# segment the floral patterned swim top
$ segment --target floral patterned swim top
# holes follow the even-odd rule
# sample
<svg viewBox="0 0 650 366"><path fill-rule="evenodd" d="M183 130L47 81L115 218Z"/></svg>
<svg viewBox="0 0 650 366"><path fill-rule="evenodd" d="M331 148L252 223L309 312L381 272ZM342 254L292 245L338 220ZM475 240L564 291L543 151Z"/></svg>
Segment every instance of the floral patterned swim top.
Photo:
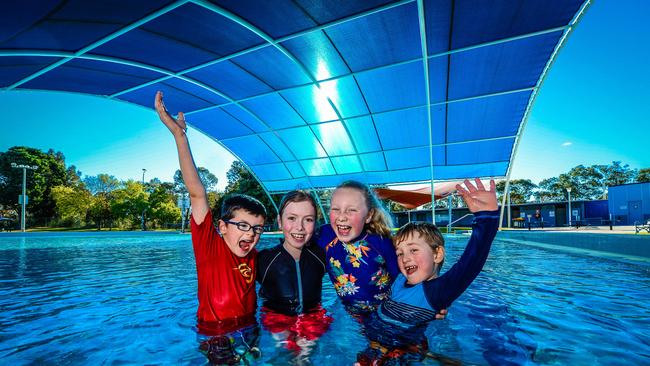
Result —
<svg viewBox="0 0 650 366"><path fill-rule="evenodd" d="M391 239L374 234L364 232L356 239L349 243L342 242L336 236L330 225L323 225L320 229L318 244L325 249L327 271L339 297L345 305L361 312L374 310L388 295L392 282L399 272L395 251Z"/></svg>

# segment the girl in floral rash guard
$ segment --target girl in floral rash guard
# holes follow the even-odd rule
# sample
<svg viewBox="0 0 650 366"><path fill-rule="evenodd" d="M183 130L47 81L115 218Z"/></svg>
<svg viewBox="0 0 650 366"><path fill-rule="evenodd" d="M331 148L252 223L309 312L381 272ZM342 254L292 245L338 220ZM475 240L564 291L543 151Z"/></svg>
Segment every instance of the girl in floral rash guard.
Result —
<svg viewBox="0 0 650 366"><path fill-rule="evenodd" d="M394 279L399 272L395 252L390 235L391 222L389 217L381 207L373 192L364 184L354 181L347 181L338 186L333 193L329 215L330 225L321 226L318 244L325 250L327 271L340 299L347 308L355 313L372 311L385 299Z"/></svg>

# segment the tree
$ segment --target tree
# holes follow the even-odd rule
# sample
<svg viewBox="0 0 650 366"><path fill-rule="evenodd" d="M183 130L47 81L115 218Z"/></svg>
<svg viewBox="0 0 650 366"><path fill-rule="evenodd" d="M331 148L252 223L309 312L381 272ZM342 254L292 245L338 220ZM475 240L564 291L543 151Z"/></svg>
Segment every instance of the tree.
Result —
<svg viewBox="0 0 650 366"><path fill-rule="evenodd" d="M650 182L650 168L644 168L639 170L636 178L636 182L640 182L641 183L646 182Z"/></svg>
<svg viewBox="0 0 650 366"><path fill-rule="evenodd" d="M567 180L571 184L565 184L564 188L570 186L572 189L571 193L572 199L581 200L591 200L601 198L604 192L604 188L603 181L605 177L603 173L604 166L593 165L589 167L578 165L565 174L568 175Z"/></svg>
<svg viewBox="0 0 650 366"><path fill-rule="evenodd" d="M152 208L151 218L161 227L167 223L173 223L177 222L180 218L181 213L180 209L172 202L167 201L165 202L161 202Z"/></svg>
<svg viewBox="0 0 650 366"><path fill-rule="evenodd" d="M611 165L601 165L593 166L598 168L603 176L603 180L602 184L603 192L605 187L620 185L632 182L637 174L637 170L630 169L628 164L622 165L621 161L613 161Z"/></svg>
<svg viewBox="0 0 650 366"><path fill-rule="evenodd" d="M133 228L140 226L143 210L146 216L150 216L151 212L148 202L148 198L149 194L144 190L144 186L139 182L130 180L124 183L123 187L112 192L113 196L111 203L111 212L113 217L120 222L122 226Z"/></svg>
<svg viewBox="0 0 650 366"><path fill-rule="evenodd" d="M560 182L559 177L551 177L553 178L548 178L541 181L538 186L537 196L539 201L543 202L556 201L561 201L565 199L566 191Z"/></svg>
<svg viewBox="0 0 650 366"><path fill-rule="evenodd" d="M538 186L528 179L515 179L510 181L509 187L511 203L515 204L519 204L524 203L529 201L535 193L534 190L538 188ZM504 193L505 187L505 180L497 182L496 187L498 198L498 202L502 202L502 198Z"/></svg>
<svg viewBox="0 0 650 366"><path fill-rule="evenodd" d="M118 179L111 175L105 174L99 174L96 176L88 176L83 179L83 181L87 189L94 195L101 193L108 193L120 187L121 183Z"/></svg>
<svg viewBox="0 0 650 366"><path fill-rule="evenodd" d="M148 203L152 212L151 219L160 226L170 222L177 222L180 217L180 209L175 204L174 185L171 183L161 183L159 180L155 181L153 180L147 184L151 192L148 199Z"/></svg>
<svg viewBox="0 0 650 366"><path fill-rule="evenodd" d="M68 226L78 227L84 225L87 214L92 204L92 195L84 187L54 186L51 191L52 197L55 203L57 214L61 224Z"/></svg>
<svg viewBox="0 0 650 366"><path fill-rule="evenodd" d="M65 186L74 178L66 168L64 155L60 152L56 152L51 149L46 153L34 148L19 146L15 146L0 154L0 176L4 177L0 181L0 204L11 209L18 210L18 197L22 192L22 169L11 168L11 163L39 166L36 171L27 170L27 193L29 200L27 207L27 211L35 222L44 223L56 215L56 206L51 194L51 189L56 186Z"/></svg>
<svg viewBox="0 0 650 366"><path fill-rule="evenodd" d="M219 179L206 168L202 167L198 167L197 171L199 176L199 178L205 188L206 192L214 191L216 188ZM174 176L174 189L176 193L181 194L187 194L181 171L177 170Z"/></svg>
<svg viewBox="0 0 650 366"><path fill-rule="evenodd" d="M276 210L262 187L258 182L240 161L234 161L226 174L228 182L225 191L225 195L235 194L237 193L249 195L259 200L265 207L267 211L267 221L271 222L275 220ZM222 197L215 208L220 208L223 198Z"/></svg>
<svg viewBox="0 0 650 366"><path fill-rule="evenodd" d="M108 223L109 228L112 228L112 224L113 216L111 209L111 202L113 198L111 192L100 192L92 197L92 203L88 213L90 219L94 221L97 226L98 231Z"/></svg>

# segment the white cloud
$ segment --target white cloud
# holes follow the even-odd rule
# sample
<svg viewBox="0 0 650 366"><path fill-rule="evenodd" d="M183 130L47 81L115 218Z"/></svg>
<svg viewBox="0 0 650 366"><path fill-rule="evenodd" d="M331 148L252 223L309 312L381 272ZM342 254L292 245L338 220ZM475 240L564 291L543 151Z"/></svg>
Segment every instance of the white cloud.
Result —
<svg viewBox="0 0 650 366"><path fill-rule="evenodd" d="M573 145L571 144L573 143L568 141L563 143L562 142L561 146L566 147Z"/></svg>

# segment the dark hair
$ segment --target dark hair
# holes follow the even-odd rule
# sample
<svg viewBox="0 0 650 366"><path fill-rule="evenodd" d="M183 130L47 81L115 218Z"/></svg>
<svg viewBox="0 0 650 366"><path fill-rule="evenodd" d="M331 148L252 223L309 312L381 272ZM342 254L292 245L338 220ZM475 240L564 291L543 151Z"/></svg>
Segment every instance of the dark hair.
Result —
<svg viewBox="0 0 650 366"><path fill-rule="evenodd" d="M258 200L250 196L242 194L236 194L226 197L222 202L220 219L225 221L233 218L236 210L244 210L255 216L262 216L265 220L267 216L266 210L262 203Z"/></svg>
<svg viewBox="0 0 650 366"><path fill-rule="evenodd" d="M365 199L368 211L372 213L370 222L365 225L365 228L368 232L381 235L390 238L392 225L392 220L388 213L384 210L372 189L365 184L354 180L348 180L337 186L336 189L345 188L355 189L361 192Z"/></svg>
<svg viewBox="0 0 650 366"><path fill-rule="evenodd" d="M301 190L294 190L285 194L282 198L279 208L279 216L281 217L286 207L289 203L296 202L302 202L306 201L310 203L313 207L315 212L316 217L318 216L318 212L317 205L316 201L312 194L307 191Z"/></svg>
<svg viewBox="0 0 650 366"><path fill-rule="evenodd" d="M426 222L410 222L400 228L395 235L393 240L395 247L401 242L416 234L417 233L434 251L439 247L444 247L444 238L436 225ZM444 262L444 258L434 270L438 274Z"/></svg>

